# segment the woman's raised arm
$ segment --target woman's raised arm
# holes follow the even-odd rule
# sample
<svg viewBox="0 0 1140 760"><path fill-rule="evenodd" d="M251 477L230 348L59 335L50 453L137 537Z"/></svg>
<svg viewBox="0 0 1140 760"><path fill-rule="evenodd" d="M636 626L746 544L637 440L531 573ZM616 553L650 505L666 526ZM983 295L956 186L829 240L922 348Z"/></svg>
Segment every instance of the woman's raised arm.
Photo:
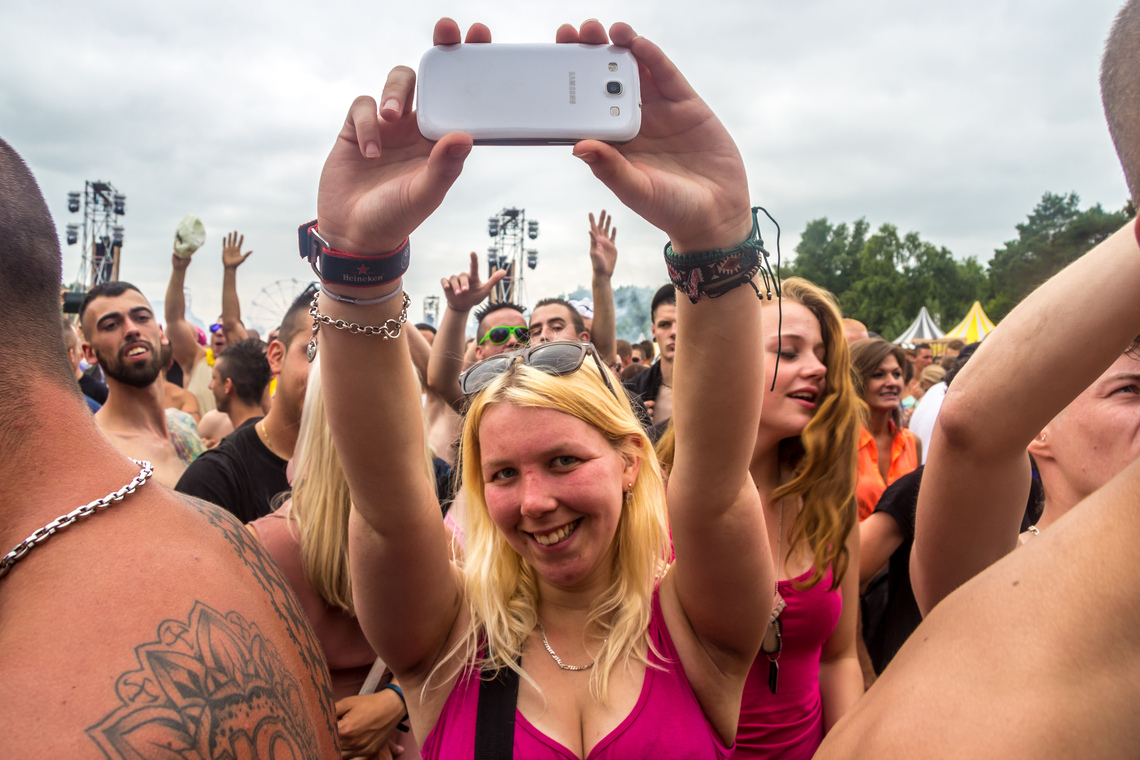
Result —
<svg viewBox="0 0 1140 760"><path fill-rule="evenodd" d="M758 427L764 381L760 299L745 277L738 286L714 299L704 295L694 305L682 291L678 293L678 321L674 384L675 463L669 481L669 516L677 563L662 589L662 603L668 613L668 595L674 594L692 631L672 631L675 640L693 635L720 671L744 677L758 650L771 605L774 577L761 505L748 469ZM669 236L678 273L696 266L696 253L734 249L752 237L753 223L742 156L727 131L663 52L623 23L611 28L613 43L630 48L640 64L643 108L641 133L635 140L617 147L591 140L578 143L573 151L626 205ZM587 22L580 32L582 42L605 42L604 32L598 22ZM702 288L716 288L716 278L708 269ZM575 31L563 26L559 40L569 42Z"/></svg>
<svg viewBox="0 0 1140 760"><path fill-rule="evenodd" d="M371 643L398 676L417 673L435 660L458 616L462 598L458 574L449 563L446 531L441 520L433 486L424 467L424 440L419 387L405 335L394 338L355 334L326 323L321 325L318 337L329 422L355 504L349 528L356 613ZM433 145L420 136L412 109L415 73L401 66L390 73L378 107L373 97L356 99L322 171L318 200L318 231L330 247L360 256L375 256L398 249L417 226L435 210L460 172L472 140L464 134L450 134ZM318 304L319 312L330 319L362 325L395 327L408 313L398 271L392 271L378 284L358 288L349 277L326 279ZM436 28L436 42L459 42L459 31L453 22L441 21ZM380 270L379 259L362 259L359 275ZM344 303L333 296L373 301L369 304Z"/></svg>

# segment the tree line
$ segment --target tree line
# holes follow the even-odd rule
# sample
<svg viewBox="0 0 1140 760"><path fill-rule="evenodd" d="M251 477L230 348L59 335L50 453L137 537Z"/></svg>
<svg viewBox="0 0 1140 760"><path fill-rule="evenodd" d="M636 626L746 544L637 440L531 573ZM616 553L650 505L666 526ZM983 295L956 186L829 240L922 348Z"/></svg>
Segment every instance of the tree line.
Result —
<svg viewBox="0 0 1140 760"><path fill-rule="evenodd" d="M901 235L895 225L883 224L872 234L866 219L833 224L825 217L807 222L793 261L781 271L781 276L803 276L837 295L845 316L857 319L890 340L903 332L924 305L942 328L947 330L963 319L974 301L980 301L995 324L1035 288L1121 227L1136 212L1130 202L1119 211L1105 211L1099 203L1081 211L1077 193L1062 195L1046 192L1025 221L1016 225L1018 236L997 249L985 267L973 256L958 260L949 249L924 241L916 231Z"/></svg>

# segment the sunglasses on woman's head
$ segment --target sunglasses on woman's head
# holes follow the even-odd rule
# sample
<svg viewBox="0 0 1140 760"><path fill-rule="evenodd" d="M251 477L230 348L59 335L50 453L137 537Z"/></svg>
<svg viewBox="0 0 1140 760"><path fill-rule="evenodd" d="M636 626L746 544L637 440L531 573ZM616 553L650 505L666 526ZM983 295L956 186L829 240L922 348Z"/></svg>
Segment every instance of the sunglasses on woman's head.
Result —
<svg viewBox="0 0 1140 760"><path fill-rule="evenodd" d="M505 344L513 333L520 344L526 344L529 339L529 331L527 327L511 326L491 328L479 342L479 346L489 341L489 342L495 345Z"/></svg>
<svg viewBox="0 0 1140 760"><path fill-rule="evenodd" d="M220 323L215 323L210 325L209 329L211 333L217 333L223 330L223 325Z"/></svg>
<svg viewBox="0 0 1140 760"><path fill-rule="evenodd" d="M482 390L497 377L508 371L515 361L521 359L523 364L555 376L570 374L580 370L587 354L592 356L609 391L618 399L616 392L609 379L608 373L592 344L578 341L555 341L535 345L521 350L494 356L476 363L460 375L459 380L462 391L465 395L472 395Z"/></svg>

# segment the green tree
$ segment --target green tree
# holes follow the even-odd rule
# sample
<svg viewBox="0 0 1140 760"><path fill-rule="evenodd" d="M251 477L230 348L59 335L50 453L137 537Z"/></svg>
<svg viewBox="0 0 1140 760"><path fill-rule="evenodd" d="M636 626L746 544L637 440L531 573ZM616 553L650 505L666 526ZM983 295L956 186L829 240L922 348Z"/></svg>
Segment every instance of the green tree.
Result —
<svg viewBox="0 0 1140 760"><path fill-rule="evenodd" d="M990 296L985 308L988 314L995 322L1003 317L1026 296L1045 281L1113 233L1136 213L1130 204L1120 211L1106 212L1099 203L1083 211L1079 210L1079 196L1075 193L1063 195L1046 192L1026 221L1017 225L1018 237L996 250L990 262L988 275Z"/></svg>
<svg viewBox="0 0 1140 760"><path fill-rule="evenodd" d="M789 266L783 268L782 276L797 276L802 277L838 295L848 290L858 278L859 255L866 242L866 236L869 226L865 219L858 220L850 227L845 223L832 226L825 217L808 222L796 250L796 256Z"/></svg>
<svg viewBox="0 0 1140 760"><path fill-rule="evenodd" d="M871 330L888 336L905 329L910 320L905 313L907 283L901 271L902 264L910 257L904 242L893 225L884 224L866 242L858 253L856 278L849 288L838 294L842 310L846 315L861 321Z"/></svg>
<svg viewBox="0 0 1140 760"><path fill-rule="evenodd" d="M901 236L895 226L885 223L869 238L867 221L861 218L849 228L847 224L832 225L825 217L807 223L790 273L809 279L835 293L845 315L862 321L872 330L890 338L902 333L924 305L941 322L961 320L975 300L983 299L987 284L985 272L975 259L957 260L949 249L923 241L917 231Z"/></svg>
<svg viewBox="0 0 1140 760"><path fill-rule="evenodd" d="M907 235L903 245L909 256L903 271L906 282L905 312L912 320L924 305L935 320L945 329L962 320L975 300L983 298L987 287L986 273L974 257L958 262L949 249L921 241L917 233L912 232Z"/></svg>

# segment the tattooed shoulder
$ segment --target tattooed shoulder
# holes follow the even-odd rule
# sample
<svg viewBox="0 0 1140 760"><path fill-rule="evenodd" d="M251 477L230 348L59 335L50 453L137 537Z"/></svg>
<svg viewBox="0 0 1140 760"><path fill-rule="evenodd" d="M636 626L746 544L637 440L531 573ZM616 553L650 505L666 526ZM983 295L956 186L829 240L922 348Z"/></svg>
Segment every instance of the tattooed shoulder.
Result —
<svg viewBox="0 0 1140 760"><path fill-rule="evenodd" d="M290 640L274 643L240 611L221 613L198 600L186 621L168 619L159 625L157 639L136 648L139 667L120 676L115 689L121 705L87 732L109 757L178 757L178 752L152 754L159 748L184 747L189 756L207 758L263 757L313 757L317 755L316 730L336 738L335 713L331 683L322 650L302 608L277 564L237 519L219 507L182 494L175 494L216 528L262 590ZM311 692L318 695L324 725L311 726L303 697L303 679L309 682ZM287 666L277 649L291 643L303 665L303 673Z"/></svg>
<svg viewBox="0 0 1140 760"><path fill-rule="evenodd" d="M284 664L274 644L236 611L225 615L198 601L186 622L168 619L159 625L156 640L135 648L140 668L125 673L116 681L116 693L121 705L86 732L110 759L196 757L208 759L238 758L317 757L320 748L307 714L299 682Z"/></svg>

